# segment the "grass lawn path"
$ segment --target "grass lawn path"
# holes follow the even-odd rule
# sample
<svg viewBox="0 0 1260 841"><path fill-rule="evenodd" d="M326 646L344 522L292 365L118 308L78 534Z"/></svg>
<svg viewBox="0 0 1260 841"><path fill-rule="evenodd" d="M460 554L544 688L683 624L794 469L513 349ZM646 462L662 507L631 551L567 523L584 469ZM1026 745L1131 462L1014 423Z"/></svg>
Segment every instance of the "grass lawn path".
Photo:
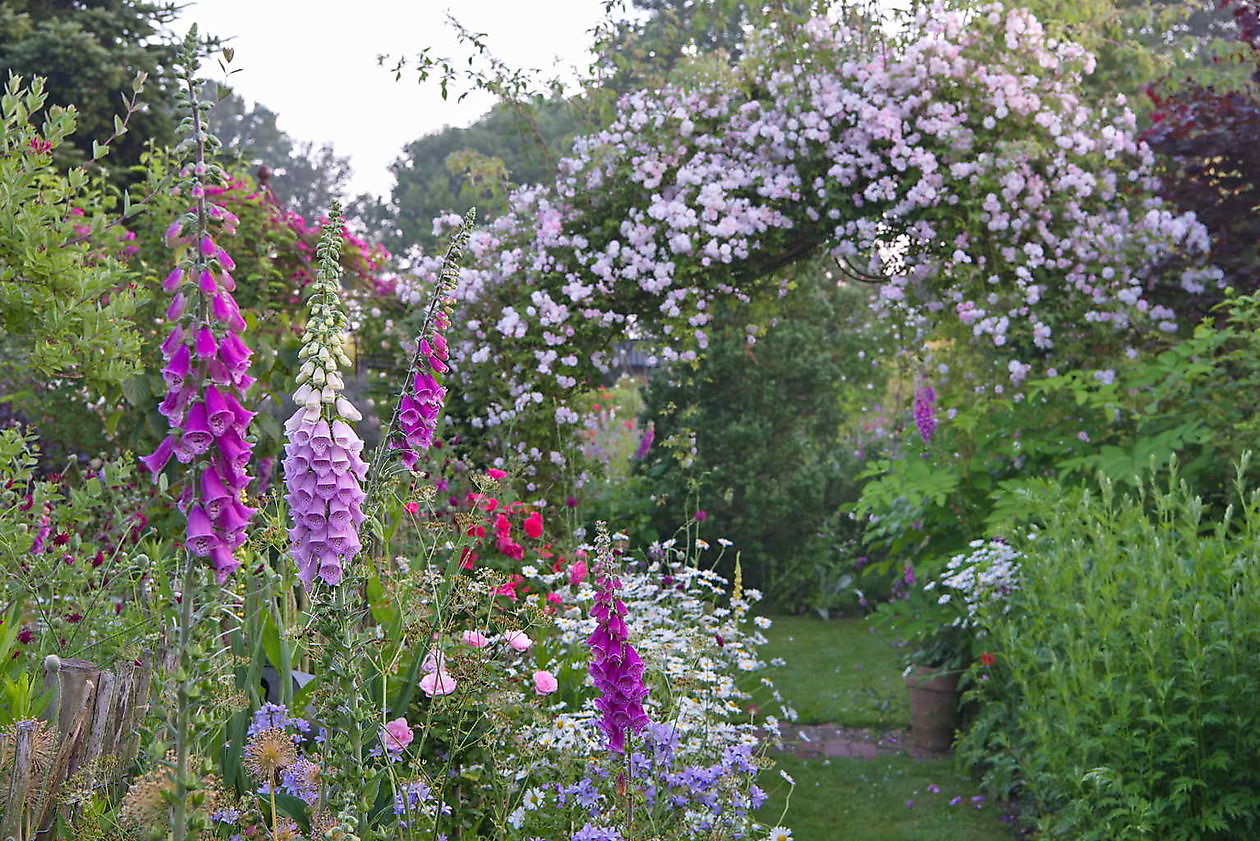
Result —
<svg viewBox="0 0 1260 841"><path fill-rule="evenodd" d="M765 632L771 643L762 650L766 658L782 658L787 664L768 673L799 717L797 724L786 723L782 732L793 753L775 755L781 769L796 780L784 824L793 830L793 841L1009 841L1013 837L992 803L971 801L980 794L974 782L956 768L952 758L915 759L902 749L909 716L907 694L901 674L898 650L888 638L872 632L862 619L821 620L807 617L775 617L773 626ZM776 823L790 787L773 771L762 782L772 798L758 811L762 822ZM808 727L826 724L840 727Z"/></svg>

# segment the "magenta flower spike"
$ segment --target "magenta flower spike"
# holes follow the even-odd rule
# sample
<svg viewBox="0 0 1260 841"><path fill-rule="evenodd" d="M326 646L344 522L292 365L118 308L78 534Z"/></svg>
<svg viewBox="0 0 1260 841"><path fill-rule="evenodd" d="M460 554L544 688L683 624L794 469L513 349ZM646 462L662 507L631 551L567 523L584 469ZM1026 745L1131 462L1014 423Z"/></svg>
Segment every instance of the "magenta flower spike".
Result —
<svg viewBox="0 0 1260 841"><path fill-rule="evenodd" d="M587 641L592 655L589 671L600 694L595 704L601 715L599 726L607 738L608 751L624 753L626 731L640 731L650 722L641 703L648 693L643 681L644 665L636 650L628 641L628 629L625 622L626 604L616 596L621 584L612 570L609 536L601 523L596 543L598 560L593 574L597 590L591 613L597 620L597 627Z"/></svg>
<svg viewBox="0 0 1260 841"><path fill-rule="evenodd" d="M450 327L450 312L454 303L450 296L458 279L458 264L475 220L475 212L470 211L459 230L453 236L438 274L435 291L426 318L416 342L416 348L398 404L388 440L390 448L399 452L399 458L406 467L413 470L421 452L431 448L447 393L437 376L449 371L449 350L443 332Z"/></svg>
<svg viewBox="0 0 1260 841"><path fill-rule="evenodd" d="M247 469L253 449L246 436L253 414L239 404L253 381L247 374L250 352L238 335L246 326L229 291L236 285L226 273L234 263L208 229L213 221L224 225L235 216L207 199L206 182L223 178L223 170L201 158L206 138L204 112L194 109L192 144L198 157L180 171L179 195L192 199L191 207L167 228L165 242L180 253L178 262L161 285L172 297L165 316L174 325L161 347L165 364L162 374L168 390L158 407L171 431L154 452L140 460L156 479L173 456L188 468L178 506L186 515L186 547L195 555L209 558L219 584L241 564L234 552L243 544L252 509L242 504L241 497L250 479Z"/></svg>

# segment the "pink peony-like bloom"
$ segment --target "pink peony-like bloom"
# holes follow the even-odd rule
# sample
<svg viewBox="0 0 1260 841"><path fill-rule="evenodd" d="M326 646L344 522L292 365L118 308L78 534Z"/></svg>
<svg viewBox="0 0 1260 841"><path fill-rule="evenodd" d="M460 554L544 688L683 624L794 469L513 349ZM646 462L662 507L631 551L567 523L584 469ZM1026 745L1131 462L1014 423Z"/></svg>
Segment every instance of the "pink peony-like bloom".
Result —
<svg viewBox="0 0 1260 841"><path fill-rule="evenodd" d="M435 670L424 675L419 682L420 689L429 697L452 694L455 690L458 682L446 672L441 670Z"/></svg>
<svg viewBox="0 0 1260 841"><path fill-rule="evenodd" d="M381 732L381 740L388 752L399 752L406 748L413 740L414 734L405 717L400 717L385 724Z"/></svg>
<svg viewBox="0 0 1260 841"><path fill-rule="evenodd" d="M536 694L545 695L555 692L558 687L558 682L554 675L550 672L545 670L540 670L533 673L533 682Z"/></svg>
<svg viewBox="0 0 1260 841"><path fill-rule="evenodd" d="M429 673L439 671L445 671L446 659L442 652L436 650L432 650L426 654L421 666L421 670L425 673Z"/></svg>
<svg viewBox="0 0 1260 841"><path fill-rule="evenodd" d="M504 642L517 652L522 652L526 651L532 646L533 642L530 637L522 631L516 630L504 632L503 637Z"/></svg>
<svg viewBox="0 0 1260 841"><path fill-rule="evenodd" d="M536 539L540 538L543 532L543 519L541 513L537 512L532 512L524 521L523 528L528 537Z"/></svg>
<svg viewBox="0 0 1260 841"><path fill-rule="evenodd" d="M584 582L588 576L588 568L585 560L577 560L569 567L568 576L568 580L571 585L577 586Z"/></svg>
<svg viewBox="0 0 1260 841"><path fill-rule="evenodd" d="M462 641L466 644L476 648L482 648L486 647L490 644L491 640L483 634L477 631L469 630L465 630L462 635Z"/></svg>
<svg viewBox="0 0 1260 841"><path fill-rule="evenodd" d="M497 468L489 468L486 472L489 477L496 480L502 480L508 476L507 472Z"/></svg>

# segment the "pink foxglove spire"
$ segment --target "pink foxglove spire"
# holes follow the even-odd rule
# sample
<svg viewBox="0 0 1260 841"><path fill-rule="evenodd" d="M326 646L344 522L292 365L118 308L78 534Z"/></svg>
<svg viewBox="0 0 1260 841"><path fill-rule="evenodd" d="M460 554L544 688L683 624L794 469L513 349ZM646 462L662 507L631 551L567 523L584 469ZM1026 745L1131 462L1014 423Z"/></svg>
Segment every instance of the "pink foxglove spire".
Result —
<svg viewBox="0 0 1260 841"><path fill-rule="evenodd" d="M239 336L246 326L231 293L235 286L229 272L235 264L211 231L212 222L229 234L239 221L229 210L206 199L205 185L226 178L221 168L206 161L207 135L203 112L194 101L190 146L194 159L180 170L177 194L194 198L192 206L167 228L165 241L180 257L161 286L174 296L165 314L173 327L161 346L165 364L162 371L168 390L158 409L168 422L169 432L153 453L140 459L156 479L172 457L189 466L178 505L186 518L185 546L195 555L208 557L220 584L241 564L235 553L246 539L246 529L255 510L243 504L243 493L250 480L247 470L252 451L247 434L253 414L241 404L253 380L247 373L251 352Z"/></svg>

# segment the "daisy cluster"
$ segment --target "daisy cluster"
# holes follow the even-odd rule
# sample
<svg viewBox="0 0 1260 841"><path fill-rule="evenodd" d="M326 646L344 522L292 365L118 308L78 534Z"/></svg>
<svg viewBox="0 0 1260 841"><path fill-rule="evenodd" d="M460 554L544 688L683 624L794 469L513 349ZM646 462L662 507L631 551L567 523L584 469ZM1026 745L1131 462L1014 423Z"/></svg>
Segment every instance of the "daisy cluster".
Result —
<svg viewBox="0 0 1260 841"><path fill-rule="evenodd" d="M1019 588L1020 565L1024 555L1008 544L999 540L975 540L968 545L971 551L953 556L947 563L941 577L925 585L925 590L941 590L938 600L941 605L953 603L960 605L965 614L953 623L962 627L975 627L980 624L984 612L993 610L998 602L1004 613L1011 606L1003 600Z"/></svg>
<svg viewBox="0 0 1260 841"><path fill-rule="evenodd" d="M519 431L524 416L562 425L579 423L572 396L609 368L609 335L660 339L659 361L689 360L706 347L713 307L729 298L746 299L756 279L787 256L822 248L879 286L876 308L884 316L965 336L1003 357L996 376L1021 381L1071 339L1138 329L1175 330L1175 313L1151 300L1150 290L1167 281L1192 291L1218 282L1220 274L1202 262L1209 243L1204 226L1155 199L1154 156L1135 136L1135 118L1122 99L1098 108L1080 99L1081 78L1093 70L1093 57L1072 42L1049 38L1031 13L993 4L966 15L941 8L926 9L902 41L872 54L864 32L842 23L814 19L796 44L779 43L780 33L766 33L749 46L748 66L719 80L628 94L620 103L620 117L602 132L578 138L552 184L515 190L508 212L470 238L471 261L456 292L466 337L451 347L452 365L480 430L509 425Z"/></svg>
<svg viewBox="0 0 1260 841"><path fill-rule="evenodd" d="M682 838L720 832L735 837L756 837L763 829L751 814L766 798L755 782L757 771L770 763L763 756L765 745L778 739L779 716L762 715L737 674L759 672L768 666L757 654L770 620L749 614L761 594L729 583L715 573L687 565L656 562L618 573L627 635L643 659L646 683L671 689L646 696L642 703L649 723L641 733L625 733L625 759L609 763L608 739L600 724L604 715L593 692L577 707L558 700L548 718L528 724L515 736L517 744L531 746L519 756L522 798L510 821L528 837L532 830L544 831L556 818L557 810L579 828L572 838L617 837L609 815L618 797L619 775L628 768L627 781L649 809L665 814ZM554 615L562 652L581 648L603 621L596 610L601 590L588 584L566 599L566 606ZM796 718L768 678L761 678L759 688L787 719ZM537 576L541 586L563 588L568 581L564 572ZM565 655L548 664L564 682ZM579 660L567 666L574 671L587 667Z"/></svg>

